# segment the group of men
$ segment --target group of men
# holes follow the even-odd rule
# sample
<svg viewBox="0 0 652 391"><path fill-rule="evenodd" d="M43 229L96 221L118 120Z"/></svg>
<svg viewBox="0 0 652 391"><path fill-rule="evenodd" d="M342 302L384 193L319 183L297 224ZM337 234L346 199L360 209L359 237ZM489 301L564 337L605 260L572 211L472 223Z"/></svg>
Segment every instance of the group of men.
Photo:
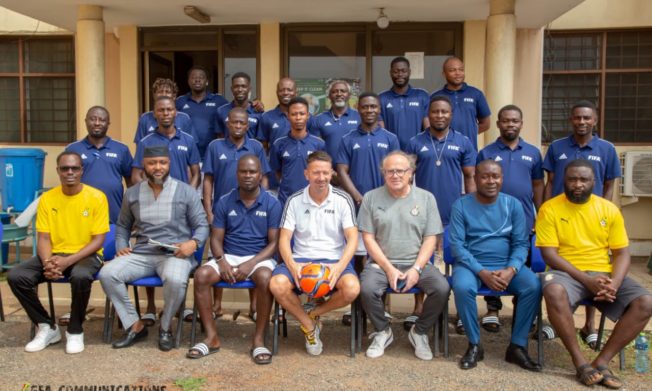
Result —
<svg viewBox="0 0 652 391"><path fill-rule="evenodd" d="M116 225L117 257L101 269L99 278L127 332L112 347L125 348L147 336L147 327L157 318L138 315L128 296L124 283L155 273L163 280L164 306L159 327L159 348L172 349L171 319L183 303L189 275L195 266L193 254L210 241L210 260L195 271L194 294L206 338L187 352L187 358L200 358L219 351L220 342L214 320L220 313L220 294L209 294L215 282L255 281L250 310L256 325L251 348L252 359L259 364L271 363L272 353L264 345L264 331L270 315L272 296L300 322L309 355L322 354L320 315L348 305L360 295L363 308L375 329L366 356L377 359L394 340L383 301L387 288L404 293L417 286L426 296L416 299L414 312L404 323L417 358L432 360L428 333L444 309L452 288L459 317L456 330L467 335L469 346L459 363L462 369L474 368L483 357L475 298L481 285L517 297L511 341L504 359L530 371L542 370L527 354L527 338L543 294L547 304L550 322L571 354L582 384L600 383L613 388L623 385L607 367L609 360L642 329L652 314L651 294L626 276L629 264L628 244L621 212L609 202L620 168L614 146L593 133L597 120L595 105L584 100L571 107L572 136L552 142L544 160L538 149L520 138L524 113L515 105L504 106L497 114L498 140L477 152L477 136L489 127L490 109L481 91L464 83L464 64L454 56L443 62L444 88L431 94L410 85L410 61L399 56L390 63L392 88L378 95L370 92L360 94L356 111L348 106L352 87L339 79L329 85L330 110L311 117L307 100L296 96L296 83L287 77L277 84L278 107L263 113L262 103L250 100L250 76L237 72L232 78L233 102L207 91L208 74L200 68L191 69L187 78L191 92L176 99L177 85L166 79L154 83L154 111L142 115L136 136L137 152L133 160L127 147L107 136L109 112L101 107L90 108L85 118L89 136L69 146L56 160L62 185L44 194L37 213L38 255L9 272L9 285L40 330L25 350L37 351L60 340L60 331L38 301L33 287L40 282L69 275L74 295L65 351L72 353L83 351L83 322L93 276L102 267L102 243L110 222ZM587 297L613 320L621 319L599 356L588 365L575 340L572 310ZM321 262L330 268L332 296L305 309L297 295L302 265ZM538 245L550 270L541 280L525 265L535 227ZM455 261L450 285L431 259L442 257L446 229ZM489 298L481 326L489 331L499 331L500 298ZM593 317L588 315L584 335L593 335ZM365 262L354 266L355 254L367 254ZM155 312L151 294L147 312Z"/></svg>

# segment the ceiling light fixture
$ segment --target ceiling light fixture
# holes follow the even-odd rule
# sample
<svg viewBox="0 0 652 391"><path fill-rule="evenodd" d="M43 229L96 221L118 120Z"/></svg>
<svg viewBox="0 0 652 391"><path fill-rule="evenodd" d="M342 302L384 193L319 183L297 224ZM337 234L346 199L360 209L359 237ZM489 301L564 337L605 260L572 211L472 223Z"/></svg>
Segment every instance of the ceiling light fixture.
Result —
<svg viewBox="0 0 652 391"><path fill-rule="evenodd" d="M389 25L390 21L388 16L384 14L384 8L380 8L379 16L378 17L376 22L379 29L386 29Z"/></svg>
<svg viewBox="0 0 652 391"><path fill-rule="evenodd" d="M211 19L209 15L206 14L201 11L195 6L190 5L188 6L184 6L184 13L188 16L192 18L201 23L210 23Z"/></svg>

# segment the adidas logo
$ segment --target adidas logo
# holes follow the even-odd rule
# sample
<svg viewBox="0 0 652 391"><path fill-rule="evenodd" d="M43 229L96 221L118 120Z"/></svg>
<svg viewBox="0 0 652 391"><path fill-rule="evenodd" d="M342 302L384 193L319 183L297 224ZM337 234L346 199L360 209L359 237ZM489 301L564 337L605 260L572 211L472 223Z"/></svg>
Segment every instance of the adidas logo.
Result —
<svg viewBox="0 0 652 391"><path fill-rule="evenodd" d="M389 102L386 106L386 108L393 108L393 105L390 103Z"/></svg>
<svg viewBox="0 0 652 391"><path fill-rule="evenodd" d="M304 213L304 216L306 214L310 214L310 210L308 209L306 209Z"/></svg>
<svg viewBox="0 0 652 391"><path fill-rule="evenodd" d="M183 104L185 105L181 108L184 109L188 109L191 107L187 104Z"/></svg>
<svg viewBox="0 0 652 391"><path fill-rule="evenodd" d="M430 150L424 145L420 151L421 152L426 152Z"/></svg>
<svg viewBox="0 0 652 391"><path fill-rule="evenodd" d="M155 131L155 127L151 126L150 126L148 130L148 132L152 132Z"/></svg>
<svg viewBox="0 0 652 391"><path fill-rule="evenodd" d="M87 159L87 156L86 155L82 153L81 155L82 159Z"/></svg>
<svg viewBox="0 0 652 391"><path fill-rule="evenodd" d="M235 210L231 210L228 214L228 216L238 216L238 215Z"/></svg>
<svg viewBox="0 0 652 391"><path fill-rule="evenodd" d="M276 129L280 127L277 123L274 123L272 127L272 129Z"/></svg>
<svg viewBox="0 0 652 391"><path fill-rule="evenodd" d="M566 153L562 153L562 155L560 155L558 159L561 160L563 160L568 159L566 155L564 154Z"/></svg>
<svg viewBox="0 0 652 391"><path fill-rule="evenodd" d="M219 160L227 160L227 158L225 154L221 154L219 158Z"/></svg>
<svg viewBox="0 0 652 391"><path fill-rule="evenodd" d="M290 157L290 154L286 151L285 150L282 156L285 157Z"/></svg>
<svg viewBox="0 0 652 391"><path fill-rule="evenodd" d="M499 156L498 155L495 159L496 163L497 162L504 160Z"/></svg>
<svg viewBox="0 0 652 391"><path fill-rule="evenodd" d="M359 144L357 142L353 147L352 149L354 150L357 149L361 148Z"/></svg>
<svg viewBox="0 0 652 391"><path fill-rule="evenodd" d="M332 126L332 123L329 121L325 123L324 126Z"/></svg>

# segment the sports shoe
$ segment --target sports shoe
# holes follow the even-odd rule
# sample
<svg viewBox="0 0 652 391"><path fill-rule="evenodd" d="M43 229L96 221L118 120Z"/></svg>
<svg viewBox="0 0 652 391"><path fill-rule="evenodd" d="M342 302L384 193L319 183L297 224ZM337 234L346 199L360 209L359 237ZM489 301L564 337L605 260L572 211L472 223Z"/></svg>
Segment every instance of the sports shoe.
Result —
<svg viewBox="0 0 652 391"><path fill-rule="evenodd" d="M84 337L83 333L77 334L71 334L66 331L66 353L71 354L81 353L84 349Z"/></svg>
<svg viewBox="0 0 652 391"><path fill-rule="evenodd" d="M416 325L412 327L408 335L410 343L411 343L415 350L415 356L420 359L425 360L433 360L433 354L430 348L428 336L427 334L420 334L416 333L415 329Z"/></svg>
<svg viewBox="0 0 652 391"><path fill-rule="evenodd" d="M48 345L58 343L61 339L61 334L58 326L56 324L53 330L48 323L40 323L38 326L38 331L35 336L33 340L28 343L24 348L26 352L37 352L45 349Z"/></svg>
<svg viewBox="0 0 652 391"><path fill-rule="evenodd" d="M393 332L389 326L386 330L382 331L378 331L370 334L369 338L374 340L373 341L366 351L366 356L370 358L376 358L380 357L384 354L384 350L393 342Z"/></svg>
<svg viewBox="0 0 652 391"><path fill-rule="evenodd" d="M302 324L300 328L304 334L304 336L306 341L305 344L307 352L311 355L316 356L321 355L323 348L323 344L319 337L320 337L320 324L315 322L315 328L311 331L307 330Z"/></svg>

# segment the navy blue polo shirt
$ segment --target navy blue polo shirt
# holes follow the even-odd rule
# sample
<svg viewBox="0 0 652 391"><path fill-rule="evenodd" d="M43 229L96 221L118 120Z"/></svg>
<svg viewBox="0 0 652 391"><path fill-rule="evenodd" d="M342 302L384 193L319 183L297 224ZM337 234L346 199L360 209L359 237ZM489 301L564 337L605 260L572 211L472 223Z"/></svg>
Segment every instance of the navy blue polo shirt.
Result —
<svg viewBox="0 0 652 391"><path fill-rule="evenodd" d="M335 160L338 154L338 150L343 136L352 130L355 130L362 123L358 111L348 108L340 117L336 117L334 113L330 110L322 113L316 116L311 117L309 122L308 127L310 133L321 138L325 141L327 153Z"/></svg>
<svg viewBox="0 0 652 391"><path fill-rule="evenodd" d="M217 108L229 102L224 97L218 94L207 93L203 100L199 102L194 101L190 92L177 98L176 103L176 110L190 115L197 138L197 144L200 155L203 159L207 147L210 142L217 137L215 127L216 122Z"/></svg>
<svg viewBox="0 0 652 391"><path fill-rule="evenodd" d="M286 114L277 105L277 107L262 114L260 118L259 123L257 139L263 141L267 141L270 146L279 138L287 135L291 129L289 121Z"/></svg>
<svg viewBox="0 0 652 391"><path fill-rule="evenodd" d="M594 135L587 145L580 148L572 134L570 136L556 140L550 144L545 157L543 165L543 169L554 174L552 193L553 197L564 192L563 180L564 176L564 170L567 164L574 160L582 158L591 162L595 172L595 184L592 193L598 196L603 196L603 191L604 181L613 180L622 176L620 162L615 148L613 144Z"/></svg>
<svg viewBox="0 0 652 391"><path fill-rule="evenodd" d="M409 143L411 138L417 135L423 128L423 118L427 117L429 101L429 95L424 89L408 87L406 94L397 94L391 89L385 91L379 94L381 106L381 114L384 125L387 130L397 135L402 151L406 148Z"/></svg>
<svg viewBox="0 0 652 391"><path fill-rule="evenodd" d="M170 158L170 176L185 183L189 183L188 168L192 165L197 164L201 161L196 142L192 136L182 131L177 131L173 137L169 138L156 131L143 138L138 144L132 167L143 169L142 159L145 148L153 146L164 146L168 147Z"/></svg>
<svg viewBox="0 0 652 391"><path fill-rule="evenodd" d="M499 139L493 143L488 145L479 152L476 163L479 163L484 160L491 159L501 164L503 175L503 182L501 192L508 194L518 199L522 203L526 218L526 229L530 232L533 228L536 214L533 199L533 193L532 180L544 180L541 154L539 149L520 138L518 144L514 150L510 148Z"/></svg>
<svg viewBox="0 0 652 391"><path fill-rule="evenodd" d="M123 184L123 178L129 178L131 175L131 168L133 160L129 148L125 145L108 137L107 136L105 144L98 149L88 141L87 137L79 141L70 144L66 147L66 151L76 152L82 157L83 173L81 178L81 182L90 186L98 189L105 193L109 204L109 214L111 223L115 223L119 215L124 191Z"/></svg>
<svg viewBox="0 0 652 391"><path fill-rule="evenodd" d="M440 141L430 135L430 131L424 131L411 139L406 152L417 156L417 166L415 178L415 185L429 191L434 195L443 225L448 226L452 205L463 193L463 167L475 166L477 153L468 138L450 127L447 136ZM438 155L441 165L436 165Z"/></svg>
<svg viewBox="0 0 652 391"><path fill-rule="evenodd" d="M217 109L216 124L216 133L219 135L223 135L224 138L228 138L228 114L236 105L232 102L221 106ZM258 124L261 114L256 112L254 108L249 104L246 109L248 116L249 127L246 135L250 138L256 138L258 131Z"/></svg>
<svg viewBox="0 0 652 391"><path fill-rule="evenodd" d="M383 185L384 183L384 178L381 172L380 167L382 160L389 152L400 149L398 138L392 133L380 127L378 127L371 132L366 132L359 127L347 133L342 139L336 159L336 164L346 164L349 168L349 175L356 189L363 195L367 192Z"/></svg>
<svg viewBox="0 0 652 391"><path fill-rule="evenodd" d="M136 144L143 138L149 134L155 132L158 126L158 124L154 116L152 111L145 113L140 117L134 139L134 143ZM191 135L197 140L193 125L189 115L182 112L177 112L174 123L176 128Z"/></svg>
<svg viewBox="0 0 652 391"><path fill-rule="evenodd" d="M229 192L237 186L237 163L242 156L248 154L252 154L256 156L260 159L263 173L266 174L271 171L268 163L265 154L262 144L258 141L245 136L244 144L239 148L229 139L220 139L214 140L209 144L202 168L202 172L213 176L213 192L214 208L213 212L215 212L215 205L221 196Z"/></svg>
<svg viewBox="0 0 652 391"><path fill-rule="evenodd" d="M257 255L268 243L268 229L279 229L282 210L281 205L277 199L261 187L259 196L253 204L248 209L240 198L238 188L234 189L218 200L212 225L216 228L220 228L225 230L223 245L225 253L238 256Z"/></svg>
<svg viewBox="0 0 652 391"><path fill-rule="evenodd" d="M431 97L439 95L447 96L451 101L453 108L453 114L450 126L468 137L477 152L478 120L491 116L490 109L484 94L478 89L463 82L461 89L456 91L448 89L446 85L441 89L433 93Z"/></svg>
<svg viewBox="0 0 652 391"><path fill-rule="evenodd" d="M304 171L307 166L307 158L312 152L325 150L325 144L323 140L313 135L308 134L302 139L297 140L292 137L288 135L277 139L273 144L270 150L270 165L273 171L281 171L281 177L279 189L279 200L283 205L286 199L292 194L308 185L304 175Z"/></svg>

